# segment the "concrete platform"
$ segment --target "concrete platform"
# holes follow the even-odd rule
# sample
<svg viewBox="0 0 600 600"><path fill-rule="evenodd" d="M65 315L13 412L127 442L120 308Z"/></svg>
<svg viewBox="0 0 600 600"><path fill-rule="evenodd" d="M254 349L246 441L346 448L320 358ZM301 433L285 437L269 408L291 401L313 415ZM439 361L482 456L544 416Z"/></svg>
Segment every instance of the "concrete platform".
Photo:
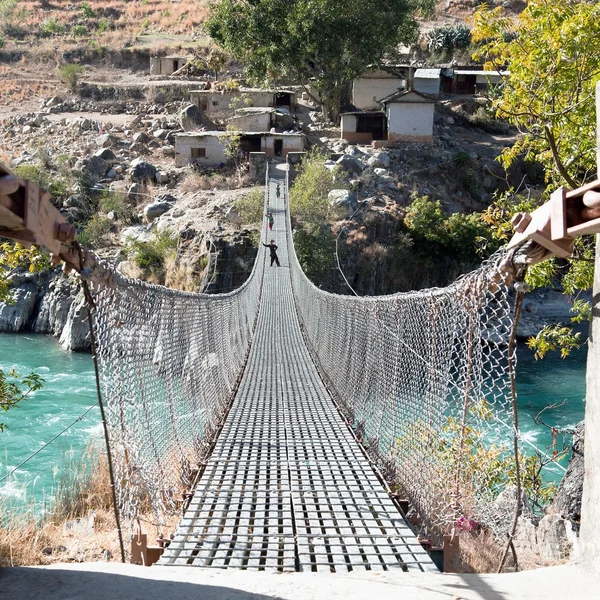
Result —
<svg viewBox="0 0 600 600"><path fill-rule="evenodd" d="M388 572L353 574L301 573L276 573L172 567L145 567L116 563L82 563L78 564L58 564L46 567L28 567L0 569L0 597L12 600L96 600L100 599L123 600L171 599L234 600L325 600L337 598L344 600L460 600L503 600L600 599L600 581L577 566L569 565L503 575L470 575Z"/></svg>

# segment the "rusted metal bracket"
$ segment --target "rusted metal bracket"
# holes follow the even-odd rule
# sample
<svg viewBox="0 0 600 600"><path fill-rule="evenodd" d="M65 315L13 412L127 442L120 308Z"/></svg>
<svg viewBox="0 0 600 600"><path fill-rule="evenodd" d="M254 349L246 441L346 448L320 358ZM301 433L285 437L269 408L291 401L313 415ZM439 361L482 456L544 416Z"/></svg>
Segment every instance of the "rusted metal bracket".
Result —
<svg viewBox="0 0 600 600"><path fill-rule="evenodd" d="M80 250L75 246L76 230L66 220L60 212L51 202L50 194L33 182L20 179L0 163L0 236L15 240L27 248L33 244L47 249L52 255L53 265L63 260L66 264L67 270L74 269L81 273L84 268L94 269L98 261L94 254L85 250Z"/></svg>
<svg viewBox="0 0 600 600"><path fill-rule="evenodd" d="M514 216L512 221L515 232L507 247L514 248L528 241L534 242L534 246L528 254L529 259L528 264L533 264L554 256L566 258L572 254L574 241L580 235L600 233L600 180L596 180L579 188L569 191L562 187L553 192L549 201L531 213L519 213Z"/></svg>

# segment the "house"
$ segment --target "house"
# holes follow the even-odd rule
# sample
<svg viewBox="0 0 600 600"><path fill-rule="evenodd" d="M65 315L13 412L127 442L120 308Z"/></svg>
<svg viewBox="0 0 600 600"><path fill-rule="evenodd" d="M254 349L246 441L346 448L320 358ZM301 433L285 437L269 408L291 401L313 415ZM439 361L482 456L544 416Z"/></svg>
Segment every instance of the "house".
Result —
<svg viewBox="0 0 600 600"><path fill-rule="evenodd" d="M441 68L420 68L415 71L413 79L413 90L422 94L437 95L440 93L440 86Z"/></svg>
<svg viewBox="0 0 600 600"><path fill-rule="evenodd" d="M274 128L282 131L294 129L295 125L294 119L287 109L282 109L259 107L249 107L235 110L235 115L228 120L229 125L240 131L253 132L266 132Z"/></svg>
<svg viewBox="0 0 600 600"><path fill-rule="evenodd" d="M345 139L352 143L370 144L374 140L387 140L387 121L385 113L381 110L376 111L358 111L346 112L341 114L341 138Z"/></svg>
<svg viewBox="0 0 600 600"><path fill-rule="evenodd" d="M379 100L392 94L401 89L405 89L408 87L413 68L409 66L397 66L395 67L383 66L377 67L370 67L359 77L354 80L352 86L352 103L355 108L362 110L370 110L379 109Z"/></svg>
<svg viewBox="0 0 600 600"><path fill-rule="evenodd" d="M431 142L433 138L433 128L435 101L429 97L415 90L397 92L382 100L387 120L388 141L397 141Z"/></svg>
<svg viewBox="0 0 600 600"><path fill-rule="evenodd" d="M177 56L158 57L150 57L150 74L153 75L169 76L189 62L190 58L189 56Z"/></svg>
<svg viewBox="0 0 600 600"><path fill-rule="evenodd" d="M239 145L240 151L244 153L263 152L269 157L286 157L289 152L302 152L305 147L305 138L303 134L294 133L241 132L213 131L207 132L191 132L179 133L175 135L175 166L184 166L191 163L208 166L216 166L227 162L226 150L231 136L240 136Z"/></svg>
<svg viewBox="0 0 600 600"><path fill-rule="evenodd" d="M481 68L463 68L445 69L442 74L442 84L444 92L459 95L473 95L481 92L491 86L499 84L502 80L504 76L508 75L509 71L485 71Z"/></svg>
<svg viewBox="0 0 600 600"><path fill-rule="evenodd" d="M241 88L234 90L226 90L220 91L212 89L208 90L191 90L190 99L204 114L223 117L233 116L236 109L246 107L283 107L294 108L296 104L296 94L291 91L279 91L248 88Z"/></svg>

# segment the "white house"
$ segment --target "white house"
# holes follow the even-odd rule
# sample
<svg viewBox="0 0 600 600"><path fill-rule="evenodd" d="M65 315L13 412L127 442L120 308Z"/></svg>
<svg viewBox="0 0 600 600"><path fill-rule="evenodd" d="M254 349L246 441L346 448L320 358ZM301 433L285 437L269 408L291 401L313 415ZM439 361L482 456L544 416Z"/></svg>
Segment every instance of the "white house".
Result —
<svg viewBox="0 0 600 600"><path fill-rule="evenodd" d="M270 157L286 157L289 152L302 152L305 147L305 138L303 134L289 133L244 132L211 131L207 132L191 132L179 133L175 135L175 166L184 166L191 163L208 166L215 166L226 163L228 159L225 152L229 139L232 135L240 135L239 149L244 153L257 152L264 152Z"/></svg>
<svg viewBox="0 0 600 600"><path fill-rule="evenodd" d="M234 116L228 119L229 125L240 131L253 132L269 132L273 127L283 131L292 129L296 126L294 119L287 109L282 109L263 107L252 107L237 109Z"/></svg>
<svg viewBox="0 0 600 600"><path fill-rule="evenodd" d="M220 91L212 89L206 90L191 90L190 99L204 114L215 116L232 116L237 109L247 107L296 107L296 94L291 91L279 91L248 88L240 88L236 90Z"/></svg>
<svg viewBox="0 0 600 600"><path fill-rule="evenodd" d="M189 62L190 58L189 56L183 56L173 55L175 56L157 57L150 57L150 75L156 75L169 76Z"/></svg>
<svg viewBox="0 0 600 600"><path fill-rule="evenodd" d="M424 94L437 95L440 93L440 82L441 68L420 68L415 71L413 81L413 90Z"/></svg>
<svg viewBox="0 0 600 600"><path fill-rule="evenodd" d="M408 90L396 93L382 100L387 119L388 141L432 142L433 137L434 108L435 104L434 100L415 90Z"/></svg>
<svg viewBox="0 0 600 600"><path fill-rule="evenodd" d="M367 69L360 77L354 79L352 86L352 103L357 109L366 110L379 109L380 105L379 100L392 94L401 89L406 89L408 85L408 80L410 75L411 67L400 67L390 68L380 67Z"/></svg>

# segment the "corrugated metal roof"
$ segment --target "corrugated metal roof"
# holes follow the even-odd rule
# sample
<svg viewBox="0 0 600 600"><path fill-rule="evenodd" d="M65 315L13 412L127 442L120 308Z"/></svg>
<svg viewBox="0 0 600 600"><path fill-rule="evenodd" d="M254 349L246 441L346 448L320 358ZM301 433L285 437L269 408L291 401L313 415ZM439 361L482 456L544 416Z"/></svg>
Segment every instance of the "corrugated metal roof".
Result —
<svg viewBox="0 0 600 600"><path fill-rule="evenodd" d="M502 76L510 74L508 71L485 71L481 70L459 69L454 68L454 73L457 75L472 75L495 76Z"/></svg>
<svg viewBox="0 0 600 600"><path fill-rule="evenodd" d="M436 79L440 77L441 69L437 68L438 69L418 69L415 71L414 78L427 79Z"/></svg>

